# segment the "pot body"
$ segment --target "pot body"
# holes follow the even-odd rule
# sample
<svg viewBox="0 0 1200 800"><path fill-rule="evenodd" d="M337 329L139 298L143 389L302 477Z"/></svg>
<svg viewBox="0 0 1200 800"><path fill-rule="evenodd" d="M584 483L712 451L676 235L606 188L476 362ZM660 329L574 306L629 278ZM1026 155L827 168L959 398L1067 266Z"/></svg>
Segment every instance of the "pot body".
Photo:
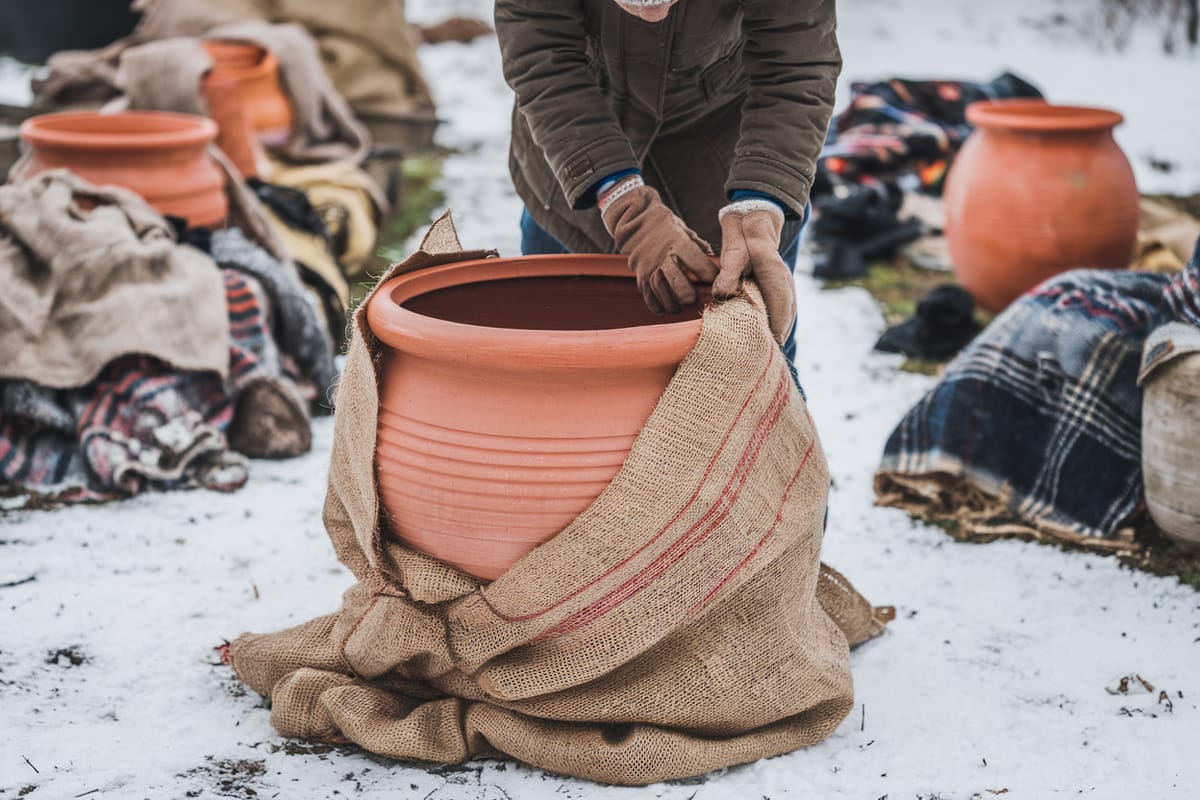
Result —
<svg viewBox="0 0 1200 800"><path fill-rule="evenodd" d="M1156 525L1183 548L1200 553L1200 451L1196 445L1200 440L1200 351L1178 356L1157 369L1145 385L1142 414L1142 463L1147 507Z"/></svg>
<svg viewBox="0 0 1200 800"><path fill-rule="evenodd" d="M390 349L382 369L376 465L380 495L393 537L477 577L493 580L537 545L553 537L591 504L621 468L632 444L681 361L699 338L699 306L672 317L656 317L647 312L624 257L571 255L496 259L447 265L397 277L376 291L366 311L371 329Z"/></svg>
<svg viewBox="0 0 1200 800"><path fill-rule="evenodd" d="M30 160L23 175L27 177L50 169L66 168L95 185L118 185L137 193L162 214L186 218L191 226L213 227L225 224L228 208L224 175L208 153L208 146L216 139L217 127L211 120L193 115L154 111L128 111L119 113L73 112L39 115L24 121L19 136L30 146Z"/></svg>
<svg viewBox="0 0 1200 800"><path fill-rule="evenodd" d="M235 83L246 117L260 139L269 145L281 145L288 139L293 123L292 107L280 83L278 60L266 49L248 42L217 40L204 40L203 46L214 62L210 77L230 80Z"/></svg>
<svg viewBox="0 0 1200 800"><path fill-rule="evenodd" d="M1052 105L1025 99L976 103L967 108L967 117L976 127L953 162L945 187L946 233L956 277L982 307L995 313L1045 279L1072 268L1123 268L1129 265L1136 241L1139 212L1137 188L1130 164L1112 136L1112 129L1123 120L1119 114L1099 109Z"/></svg>

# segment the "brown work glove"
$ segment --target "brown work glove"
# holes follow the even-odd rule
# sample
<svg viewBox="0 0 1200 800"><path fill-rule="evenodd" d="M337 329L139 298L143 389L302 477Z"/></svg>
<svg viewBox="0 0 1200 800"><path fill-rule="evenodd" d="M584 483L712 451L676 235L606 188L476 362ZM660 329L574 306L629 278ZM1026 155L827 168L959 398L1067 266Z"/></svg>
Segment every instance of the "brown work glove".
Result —
<svg viewBox="0 0 1200 800"><path fill-rule="evenodd" d="M722 247L719 273L713 284L713 297L719 301L737 296L741 279L747 276L753 277L763 297L771 331L776 340L782 345L795 320L796 314L795 284L791 273L778 251L784 218L783 211L770 200L753 198L736 201L722 208L719 214L722 231Z"/></svg>
<svg viewBox="0 0 1200 800"><path fill-rule="evenodd" d="M656 314L680 312L682 306L696 302L696 295L693 283L698 281L711 282L717 275L717 267L712 259L713 249L663 204L657 191L643 184L640 177L632 176L619 182L598 199L602 218L620 253L629 257L631 270L636 274L638 286L649 309Z"/></svg>

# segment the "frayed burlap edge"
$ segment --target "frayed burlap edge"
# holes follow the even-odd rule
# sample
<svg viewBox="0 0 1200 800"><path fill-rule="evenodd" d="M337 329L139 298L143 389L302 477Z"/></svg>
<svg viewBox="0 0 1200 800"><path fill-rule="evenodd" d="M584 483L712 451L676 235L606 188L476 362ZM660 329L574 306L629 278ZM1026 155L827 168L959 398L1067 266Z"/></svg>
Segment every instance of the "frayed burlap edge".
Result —
<svg viewBox="0 0 1200 800"><path fill-rule="evenodd" d="M1050 521L1025 519L1013 512L1009 496L1005 493L993 494L972 483L964 477L942 472L911 475L881 469L874 478L877 505L896 508L939 527L957 541L983 543L1009 538L1050 543L1101 553L1128 554L1139 549L1133 528L1120 528L1112 539L1091 536Z"/></svg>

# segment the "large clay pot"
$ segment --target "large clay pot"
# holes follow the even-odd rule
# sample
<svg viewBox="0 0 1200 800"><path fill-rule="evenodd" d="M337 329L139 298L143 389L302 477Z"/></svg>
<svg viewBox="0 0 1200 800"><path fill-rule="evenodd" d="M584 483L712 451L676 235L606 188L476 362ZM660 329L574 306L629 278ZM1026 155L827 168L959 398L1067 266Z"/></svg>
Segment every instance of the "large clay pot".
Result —
<svg viewBox="0 0 1200 800"><path fill-rule="evenodd" d="M122 186L140 195L160 213L185 218L193 227L217 227L226 221L228 203L225 191L225 176L208 153L208 146L216 139L217 127L212 120L200 116L158 111L129 111L120 113L68 112L29 117L20 127L20 136L30 147L30 159L21 176L26 177L54 168L66 168L93 184Z"/></svg>
<svg viewBox="0 0 1200 800"><path fill-rule="evenodd" d="M1051 105L1039 100L1018 99L975 103L967 108L967 119L975 126L949 171L944 194L947 218L946 232L955 274L981 307L997 313L1014 299L1047 278L1073 268L1123 268L1129 264L1136 241L1139 211L1136 183L1129 162L1112 137L1112 129L1124 119L1117 113L1101 109Z"/></svg>
<svg viewBox="0 0 1200 800"><path fill-rule="evenodd" d="M255 44L240 41L204 40L203 46L214 62L210 77L232 79L235 83L249 122L265 144L282 145L289 136L293 120L292 108L280 82L278 61L269 51Z"/></svg>
<svg viewBox="0 0 1200 800"><path fill-rule="evenodd" d="M527 552L557 534L599 495L616 473L678 365L697 340L701 326L698 304L679 315L656 317L647 311L623 256L570 255L495 259L459 263L411 273L391 280L375 293L367 309L369 328L391 349L382 371L376 464L380 493L394 537L482 579L495 579Z"/></svg>

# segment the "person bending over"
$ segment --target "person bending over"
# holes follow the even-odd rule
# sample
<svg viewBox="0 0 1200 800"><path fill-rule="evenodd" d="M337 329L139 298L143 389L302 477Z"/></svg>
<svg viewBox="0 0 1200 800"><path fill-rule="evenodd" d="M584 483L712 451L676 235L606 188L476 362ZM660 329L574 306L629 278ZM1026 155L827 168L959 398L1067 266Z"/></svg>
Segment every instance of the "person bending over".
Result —
<svg viewBox="0 0 1200 800"><path fill-rule="evenodd" d="M791 365L795 354L795 290L792 275L818 157L830 119L840 65L834 0L585 0L554 2L495 0L495 19L505 77L515 93L509 165L514 185L526 207L521 220L523 253L620 253L628 256L647 307L655 313L675 312L696 299L695 282L711 282L717 300L736 295L742 276L752 275L762 290L771 329ZM714 263L712 242L719 245L719 263Z"/></svg>

